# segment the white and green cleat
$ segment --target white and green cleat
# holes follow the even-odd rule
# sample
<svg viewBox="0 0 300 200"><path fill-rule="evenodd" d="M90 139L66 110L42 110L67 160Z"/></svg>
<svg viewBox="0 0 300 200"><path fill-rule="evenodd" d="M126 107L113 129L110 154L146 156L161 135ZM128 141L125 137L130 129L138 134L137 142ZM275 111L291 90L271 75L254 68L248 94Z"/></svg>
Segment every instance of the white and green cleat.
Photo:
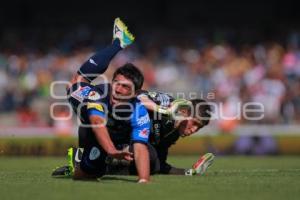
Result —
<svg viewBox="0 0 300 200"><path fill-rule="evenodd" d="M205 155L201 156L197 162L193 165L192 169L194 169L196 174L203 175L212 164L214 160L215 157L214 154L210 153L206 153Z"/></svg>
<svg viewBox="0 0 300 200"><path fill-rule="evenodd" d="M121 18L116 18L114 22L113 33L113 39L114 41L117 37L118 38L120 42L120 46L123 48L125 48L133 43L135 38L129 31L127 27L120 19Z"/></svg>
<svg viewBox="0 0 300 200"><path fill-rule="evenodd" d="M71 176L73 176L75 169L75 163L74 158L75 154L74 156L75 151L74 153L74 148L69 148L68 151L67 156L68 166L70 173Z"/></svg>
<svg viewBox="0 0 300 200"><path fill-rule="evenodd" d="M54 169L52 173L52 177L57 178L71 178L73 173L70 171L70 167L67 165L59 167L58 167Z"/></svg>
<svg viewBox="0 0 300 200"><path fill-rule="evenodd" d="M73 176L74 175L75 167L76 166L80 165L80 163L82 156L83 152L83 148L75 148L71 147L70 149L69 147L67 154L67 158L68 164L60 167L55 168L52 173L52 177L63 178L68 178Z"/></svg>
<svg viewBox="0 0 300 200"><path fill-rule="evenodd" d="M74 148L69 148L67 152L67 160L68 164L57 168L53 170L52 175L52 177L65 178L72 177L74 174L75 167L74 156Z"/></svg>

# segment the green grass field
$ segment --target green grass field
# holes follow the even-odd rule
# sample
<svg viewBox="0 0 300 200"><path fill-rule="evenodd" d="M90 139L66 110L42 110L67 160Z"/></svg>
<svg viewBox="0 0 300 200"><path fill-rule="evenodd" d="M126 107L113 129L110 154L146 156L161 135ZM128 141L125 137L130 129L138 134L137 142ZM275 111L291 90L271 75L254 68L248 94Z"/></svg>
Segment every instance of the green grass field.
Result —
<svg viewBox="0 0 300 200"><path fill-rule="evenodd" d="M42 157L37 158L29 157L15 157L11 158L5 157L0 157L0 199L5 200L26 199L26 200L75 199L85 200L92 199L97 199L110 200L115 199L122 200L126 199L155 200L161 199L184 200L196 199L200 200L207 199L228 199L232 200L257 199L283 200L290 199L299 199L300 195L300 157L224 157L218 156L206 175L190 177L182 176L167 176L157 175L152 177L152 183L145 185L135 184L136 177L122 176L108 176L99 181L74 181L70 179L65 179L51 178L50 173L54 167L64 164L64 158ZM172 164L179 166L184 167L188 167L198 158L191 156L187 157L177 156L169 159Z"/></svg>

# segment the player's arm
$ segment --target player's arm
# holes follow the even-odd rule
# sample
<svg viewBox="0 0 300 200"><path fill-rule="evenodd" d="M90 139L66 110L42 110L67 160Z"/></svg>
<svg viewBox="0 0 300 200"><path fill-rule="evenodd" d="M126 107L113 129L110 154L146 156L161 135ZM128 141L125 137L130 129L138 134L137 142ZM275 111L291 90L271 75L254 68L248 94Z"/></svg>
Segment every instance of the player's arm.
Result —
<svg viewBox="0 0 300 200"><path fill-rule="evenodd" d="M141 102L147 109L147 110L151 111L165 115L171 116L179 107L186 106L190 106L191 102L187 100L183 99L179 99L175 100L171 103L169 107L167 107L161 106L157 104L146 95L142 94L143 95L139 95L138 98Z"/></svg>
<svg viewBox="0 0 300 200"><path fill-rule="evenodd" d="M137 171L139 179L139 182L146 182L150 181L150 162L148 146L147 146L150 133L150 119L148 113L146 109L143 105L139 105L135 111L133 115L131 120L133 129L131 139L133 146L134 158Z"/></svg>
<svg viewBox="0 0 300 200"><path fill-rule="evenodd" d="M169 110L167 109L169 108L163 107L157 104L146 95L142 94L138 96L138 98L141 102L146 108L147 110L163 114L168 115L170 114Z"/></svg>
<svg viewBox="0 0 300 200"><path fill-rule="evenodd" d="M88 105L89 119L92 126L92 128L98 142L107 153L109 155L115 158L120 159L132 160L132 153L131 153L127 151L120 151L116 149L110 137L107 129L105 125L105 120L106 122L104 110L101 104L92 103L88 103Z"/></svg>
<svg viewBox="0 0 300 200"><path fill-rule="evenodd" d="M146 144L140 143L135 142L133 145L134 151L134 158L139 178L139 182L146 182L150 181L150 161L148 148Z"/></svg>

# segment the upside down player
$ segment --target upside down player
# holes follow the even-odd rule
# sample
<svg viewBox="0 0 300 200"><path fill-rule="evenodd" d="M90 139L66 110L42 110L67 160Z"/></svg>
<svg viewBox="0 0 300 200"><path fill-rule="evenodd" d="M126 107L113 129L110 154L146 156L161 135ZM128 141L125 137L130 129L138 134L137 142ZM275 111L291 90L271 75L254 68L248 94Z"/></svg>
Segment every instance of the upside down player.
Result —
<svg viewBox="0 0 300 200"><path fill-rule="evenodd" d="M75 170L73 176L74 179L78 179L97 178L103 176L106 172L106 164L105 162L107 155L116 159L124 159L130 161L134 158L138 172L139 182L148 182L150 178L149 165L149 154L147 146L150 129L150 123L148 114L146 109L137 99L132 97L132 92L140 89L143 84L143 76L137 68L131 64L127 64L117 70L114 74L111 88L108 84L103 84L97 87L93 86L91 82L106 70L112 58L121 50L132 43L134 38L123 23L117 18L115 21L113 35L113 41L111 45L94 55L80 67L77 74L71 79L72 86L67 89L68 96L68 100L72 106L74 111L78 116L87 134L87 136L82 144L84 150L81 161L78 165L75 165ZM131 132L127 139L133 144L133 154L125 150L117 150L111 139L106 126L107 114L111 112L113 108L123 104L125 102L129 102L133 108L130 112L130 117L127 125L131 127ZM109 95L104 95L106 90ZM141 124L141 117L143 120Z"/></svg>

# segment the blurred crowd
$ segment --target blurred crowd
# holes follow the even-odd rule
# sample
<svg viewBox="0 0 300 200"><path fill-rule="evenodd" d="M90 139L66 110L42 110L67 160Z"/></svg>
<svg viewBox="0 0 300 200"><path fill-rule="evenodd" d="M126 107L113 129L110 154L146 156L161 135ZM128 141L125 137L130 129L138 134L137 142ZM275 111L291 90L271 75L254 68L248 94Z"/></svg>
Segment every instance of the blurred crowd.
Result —
<svg viewBox="0 0 300 200"><path fill-rule="evenodd" d="M226 130L237 124L295 124L300 122L300 49L297 42L271 42L235 45L225 41L217 42L205 42L199 43L197 38L193 41L190 37L188 42L183 43L175 40L167 44L158 40L146 38L149 42L137 41L135 45L121 52L115 57L105 75L110 80L113 72L116 68L127 62L132 62L141 69L145 77L144 89L167 92L176 97L194 98L199 97L218 104L226 120L219 120L219 126ZM50 105L56 102L67 102L63 100L59 100L51 95L51 84L55 81L68 81L73 73L75 73L83 62L96 51L102 48L106 43L102 43L96 47L88 45L64 51L59 48L50 48L45 50L13 51L2 48L0 52L0 105L1 119L0 126L12 124L22 126L51 126L56 123L50 116ZM241 115L243 106L246 102L259 102L264 108L264 117L259 120L250 120ZM55 95L65 95L64 84L58 84L54 91ZM66 110L62 108L54 112L64 115ZM9 119L15 119L13 123Z"/></svg>

